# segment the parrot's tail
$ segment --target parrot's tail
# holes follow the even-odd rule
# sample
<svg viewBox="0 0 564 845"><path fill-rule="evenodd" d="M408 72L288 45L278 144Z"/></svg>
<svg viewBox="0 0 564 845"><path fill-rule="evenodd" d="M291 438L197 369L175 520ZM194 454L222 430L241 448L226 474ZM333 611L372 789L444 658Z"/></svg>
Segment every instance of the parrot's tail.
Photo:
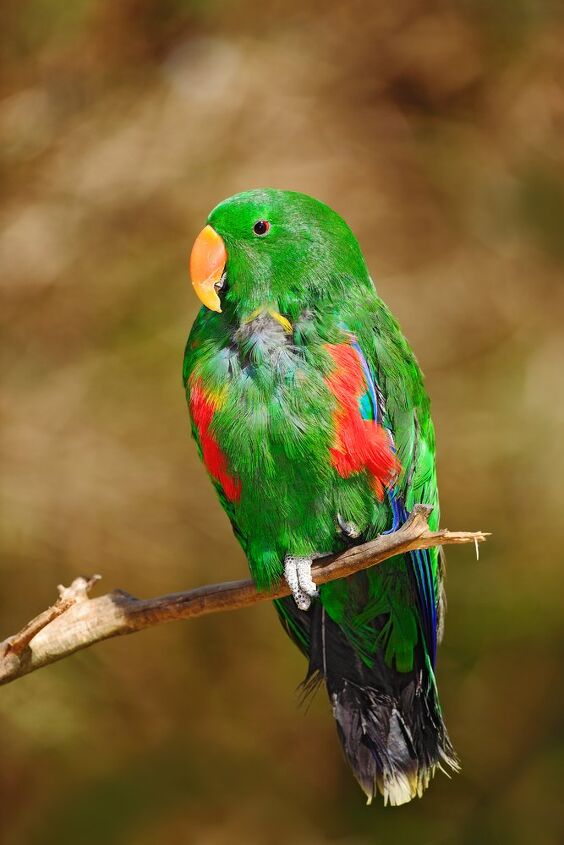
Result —
<svg viewBox="0 0 564 845"><path fill-rule="evenodd" d="M311 610L310 645L310 667L305 683L306 692L324 679L331 702L339 735L347 759L370 804L377 792L382 794L385 804L400 805L422 795L438 767L446 773L460 769L442 718L434 676L429 662L421 648L417 647L413 670L403 674L385 664L382 654L376 654L370 667L361 661L343 630L332 620L318 601Z"/></svg>

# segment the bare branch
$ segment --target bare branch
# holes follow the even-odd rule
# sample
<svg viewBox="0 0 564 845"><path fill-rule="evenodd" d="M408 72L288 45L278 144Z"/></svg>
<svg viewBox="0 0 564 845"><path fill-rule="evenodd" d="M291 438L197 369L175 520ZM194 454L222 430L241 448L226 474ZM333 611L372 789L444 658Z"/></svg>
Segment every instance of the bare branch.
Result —
<svg viewBox="0 0 564 845"><path fill-rule="evenodd" d="M58 584L59 597L56 602L29 622L16 634L1 644L2 654L6 655L13 654L19 657L28 645L40 631L78 602L88 600L88 593L94 584L102 578L100 575L78 576L68 588Z"/></svg>
<svg viewBox="0 0 564 845"><path fill-rule="evenodd" d="M269 590L259 592L251 580L220 583L149 599L140 599L120 590L92 599L88 598L88 591L100 576L79 577L67 588L59 588L60 596L57 602L30 622L19 633L0 643L0 684L6 684L24 675L105 639L131 633L165 622L247 607L259 602L289 595L290 591L283 580ZM433 532L429 529L428 520L431 508L425 505L416 505L408 521L396 532L379 536L375 540L324 559L315 565L313 573L317 585L348 576L365 568L376 565L396 554L442 545L484 542L488 534L481 532L451 532L445 529Z"/></svg>

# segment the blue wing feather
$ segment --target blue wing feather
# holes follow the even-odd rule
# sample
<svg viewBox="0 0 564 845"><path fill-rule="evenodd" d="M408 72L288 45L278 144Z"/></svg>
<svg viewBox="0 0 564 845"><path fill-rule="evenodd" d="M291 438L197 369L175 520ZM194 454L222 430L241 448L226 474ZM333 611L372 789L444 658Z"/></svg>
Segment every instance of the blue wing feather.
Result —
<svg viewBox="0 0 564 845"><path fill-rule="evenodd" d="M422 630L433 668L435 664L437 646L437 608L431 554L429 549L411 551L406 555L410 562L417 599ZM360 400L359 409L363 419L371 419L383 425L388 433L391 443L395 451L394 435L385 415L385 400L381 390L374 378L358 341L353 336L351 343L360 360L367 384L367 392ZM407 520L409 514L402 496L396 488L388 488L387 497L392 513L392 525L386 534L396 530Z"/></svg>

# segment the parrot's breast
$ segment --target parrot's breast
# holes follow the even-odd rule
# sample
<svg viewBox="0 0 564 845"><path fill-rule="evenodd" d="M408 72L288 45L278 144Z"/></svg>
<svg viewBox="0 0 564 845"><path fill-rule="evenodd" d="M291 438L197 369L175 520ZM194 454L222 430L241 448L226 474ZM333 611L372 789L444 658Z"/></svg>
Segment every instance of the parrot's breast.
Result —
<svg viewBox="0 0 564 845"><path fill-rule="evenodd" d="M239 533L248 539L247 553L250 559L263 559L271 552L279 562L287 552L304 557L337 550L343 541L339 520L364 528L377 526L385 517L381 507L383 485L387 484L397 464L384 431L375 420L362 420L361 403L367 387L361 363L349 341L332 345L320 340L303 345L269 309L238 325L226 344L208 344L190 378L190 409L196 426L206 467L232 506Z"/></svg>

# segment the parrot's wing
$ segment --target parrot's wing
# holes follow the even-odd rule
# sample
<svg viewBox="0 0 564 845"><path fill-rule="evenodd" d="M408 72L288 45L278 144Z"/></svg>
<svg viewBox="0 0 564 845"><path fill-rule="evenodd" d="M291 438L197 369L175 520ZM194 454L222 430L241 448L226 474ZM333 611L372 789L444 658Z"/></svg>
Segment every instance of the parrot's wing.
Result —
<svg viewBox="0 0 564 845"><path fill-rule="evenodd" d="M359 410L364 419L372 419L386 429L403 468L396 483L386 491L393 518L390 530L395 530L408 519L410 508L417 502L430 504L438 510L438 500L434 456L434 440L426 395L423 387L421 374L413 356L398 330L391 335L394 339L399 335L395 350L390 350L389 342L385 343L382 357L378 356L371 367L357 339L353 338L352 344L360 358L368 389ZM438 563L438 551L434 549L412 551L407 555L416 595L421 627L432 665L435 661L437 645L437 609L436 590ZM394 354L401 354L402 361L388 361L391 367L386 370L386 359ZM419 415L425 416L430 435L419 422ZM438 520L438 513L433 516Z"/></svg>

